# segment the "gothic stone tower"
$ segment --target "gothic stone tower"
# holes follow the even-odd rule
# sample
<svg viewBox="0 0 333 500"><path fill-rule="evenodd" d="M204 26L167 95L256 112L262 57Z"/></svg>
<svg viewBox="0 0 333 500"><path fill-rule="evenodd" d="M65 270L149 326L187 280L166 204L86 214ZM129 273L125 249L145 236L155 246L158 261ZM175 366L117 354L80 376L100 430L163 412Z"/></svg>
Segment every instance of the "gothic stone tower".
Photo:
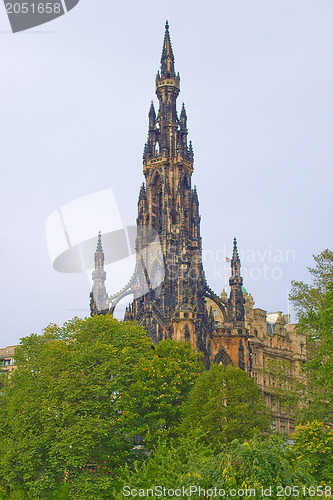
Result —
<svg viewBox="0 0 333 500"><path fill-rule="evenodd" d="M230 298L224 291L219 298L207 285L202 264L202 248L200 230L199 204L196 189L191 187L194 156L191 142L187 145L187 118L184 103L178 116L176 102L180 89L180 76L176 74L168 24L166 22L160 69L156 77L156 93L159 103L157 115L152 102L148 115L149 119L148 137L143 156L143 172L146 179L139 192L136 243L136 267L132 278L127 286L113 297L107 297L105 286L104 257L100 234L98 238L93 277L93 290L91 296L91 314L113 313L116 306L123 297L132 293L133 301L126 310L125 319L138 321L144 327L154 343L167 338L179 341L187 341L204 353L206 367L212 361L216 363L232 364L250 372L252 367L249 333L245 326L244 299L242 288L241 266L235 239L231 263ZM216 321L217 314L221 321Z"/></svg>
<svg viewBox="0 0 333 500"><path fill-rule="evenodd" d="M182 341L189 341L208 356L209 338L212 330L205 305L205 280L201 258L202 249L201 244L199 206L196 188L190 188L194 157L191 142L187 145L187 118L184 103L179 116L176 107L176 101L180 91L180 76L175 72L174 57L170 38L168 22L166 23L160 70L156 77L156 93L159 103L157 116L152 102L149 113L148 139L144 149L143 166L145 181L140 190L137 223L138 231L136 243L137 265L132 285L134 300L126 312L125 319L136 320L145 327L154 342L167 338ZM144 282L149 290L144 290Z"/></svg>

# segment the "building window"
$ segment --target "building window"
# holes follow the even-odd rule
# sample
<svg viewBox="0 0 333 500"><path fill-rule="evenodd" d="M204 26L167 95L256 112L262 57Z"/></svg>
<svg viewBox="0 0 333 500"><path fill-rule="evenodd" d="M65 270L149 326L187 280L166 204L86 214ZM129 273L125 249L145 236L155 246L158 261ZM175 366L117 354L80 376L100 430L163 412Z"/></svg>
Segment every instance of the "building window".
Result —
<svg viewBox="0 0 333 500"><path fill-rule="evenodd" d="M143 440L143 436L141 435L135 435L133 439L133 442L137 445L138 445L142 444Z"/></svg>
<svg viewBox="0 0 333 500"><path fill-rule="evenodd" d="M4 359L4 365L6 366L10 366L11 364L11 360L10 359L6 359L5 361Z"/></svg>
<svg viewBox="0 0 333 500"><path fill-rule="evenodd" d="M303 350L304 344L300 344L300 351L301 349L300 355L303 356Z"/></svg>
<svg viewBox="0 0 333 500"><path fill-rule="evenodd" d="M285 433L286 423L284 420L281 420L280 423L280 431L281 433Z"/></svg>
<svg viewBox="0 0 333 500"><path fill-rule="evenodd" d="M272 421L272 431L275 432L276 430L276 421L274 418Z"/></svg>
<svg viewBox="0 0 333 500"><path fill-rule="evenodd" d="M292 433L295 431L295 423L292 421L290 421L289 424L289 432Z"/></svg>

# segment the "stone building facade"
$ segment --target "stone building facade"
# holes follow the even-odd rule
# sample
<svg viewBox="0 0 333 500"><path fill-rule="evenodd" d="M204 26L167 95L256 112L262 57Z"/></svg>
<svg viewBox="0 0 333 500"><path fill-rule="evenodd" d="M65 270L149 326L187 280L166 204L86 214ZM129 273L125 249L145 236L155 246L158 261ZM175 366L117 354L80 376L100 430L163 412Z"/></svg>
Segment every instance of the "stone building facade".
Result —
<svg viewBox="0 0 333 500"><path fill-rule="evenodd" d="M15 353L15 348L18 346L8 346L4 348L0 348L0 370L4 371L5 372L9 372L14 369L15 365L15 361L14 357Z"/></svg>
<svg viewBox="0 0 333 500"><path fill-rule="evenodd" d="M91 314L112 314L119 301L127 295L133 295L133 300L126 310L125 319L138 321L144 327L154 343L167 338L179 341L187 341L203 353L206 367L213 363L231 364L239 367L253 377L265 393L268 404L274 405L274 389L263 374L265 360L277 358L291 362L291 377L298 376L300 364L305 354L305 339L296 334L287 317L279 313L268 315L264 310L255 308L252 296L245 291L241 274L241 264L235 238L231 260L230 294L217 295L207 284L203 267L198 192L191 182L194 165L194 155L192 145L188 140L187 116L184 103L178 115L176 102L180 91L180 76L176 71L168 24L166 22L160 69L156 77L156 94L159 104L157 112L152 101L148 115L148 136L143 155L143 171L145 179L139 192L136 244L136 269L127 287L113 297L108 297L105 287L104 255L102 245L102 235L98 236L91 300ZM284 433L292 431L292 421L285 409L275 408L273 426Z"/></svg>

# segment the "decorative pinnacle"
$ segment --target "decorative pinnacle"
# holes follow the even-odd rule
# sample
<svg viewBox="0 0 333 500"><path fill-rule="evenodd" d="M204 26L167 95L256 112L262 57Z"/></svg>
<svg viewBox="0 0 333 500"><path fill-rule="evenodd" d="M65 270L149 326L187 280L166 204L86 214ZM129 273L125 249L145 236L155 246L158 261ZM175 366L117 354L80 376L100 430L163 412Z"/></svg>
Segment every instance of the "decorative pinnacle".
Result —
<svg viewBox="0 0 333 500"><path fill-rule="evenodd" d="M190 139L189 146L189 154L190 160L192 160L193 162L194 155L192 142Z"/></svg>
<svg viewBox="0 0 333 500"><path fill-rule="evenodd" d="M153 101L152 99L150 108L149 113L148 115L150 120L155 123L156 117L156 115Z"/></svg>
<svg viewBox="0 0 333 500"><path fill-rule="evenodd" d="M187 117L185 108L185 104L183 103L182 102L182 107L181 111L180 116L181 119L185 119L186 121Z"/></svg>
<svg viewBox="0 0 333 500"><path fill-rule="evenodd" d="M144 197L146 197L146 192L145 185L143 182L140 188L139 198Z"/></svg>

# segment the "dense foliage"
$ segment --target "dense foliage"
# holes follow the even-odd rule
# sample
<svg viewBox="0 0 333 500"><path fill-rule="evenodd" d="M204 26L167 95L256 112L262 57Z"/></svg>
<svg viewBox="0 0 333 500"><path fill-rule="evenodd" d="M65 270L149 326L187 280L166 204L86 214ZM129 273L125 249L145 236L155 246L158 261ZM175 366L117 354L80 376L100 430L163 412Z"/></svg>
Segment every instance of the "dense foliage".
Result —
<svg viewBox="0 0 333 500"><path fill-rule="evenodd" d="M312 279L312 284L293 281L291 295L294 306L298 313L298 323L295 330L306 335L306 358L302 360L300 377L290 378L290 365L287 360L275 359L265 363L264 374L275 381L274 391L276 398L283 407L287 407L292 411L297 423L305 424L316 420L326 423L333 424L333 251L326 250L314 258L316 266L309 269Z"/></svg>
<svg viewBox="0 0 333 500"><path fill-rule="evenodd" d="M214 490L225 492L224 498L234 498L238 499L249 497L263 498L263 491L266 491L267 497L284 499L296 496L297 488L301 498L309 499L314 497L318 487L323 491L328 483L318 481L315 473L311 474L308 458L300 451L307 438L305 430L299 429L297 446L290 445L284 438L274 435L266 437L258 436L247 441L235 440L224 445L220 453L215 453L212 448L201 443L198 433L188 436L180 437L170 445L161 444L147 462L138 465L134 471L125 466L117 489L113 493L113 497L118 500L124 497L124 493L132 491L139 495L151 490L158 492L161 484L168 491L178 491L173 498L177 498L177 493L192 490L191 498L197 500L209 498L219 498L218 494L214 497ZM324 449L318 454L323 455ZM309 491L310 485L314 489Z"/></svg>
<svg viewBox="0 0 333 500"><path fill-rule="evenodd" d="M310 285L302 282L293 282L291 298L299 316L298 330L307 335L307 359L302 366L303 378L298 385L299 399L300 403L296 412L296 416L299 422L304 423L315 420L333 423L333 251L326 250L314 258L316 264L314 268L309 269L313 281Z"/></svg>
<svg viewBox="0 0 333 500"><path fill-rule="evenodd" d="M317 421L313 421L313 422L297 426L295 434L293 436L294 441L293 448L297 456L297 460L307 460L307 471L315 477L320 483L333 485L333 433L329 426Z"/></svg>
<svg viewBox="0 0 333 500"><path fill-rule="evenodd" d="M292 285L291 289L290 298L296 311L298 312L298 316L306 315L311 310L317 310L322 296L327 292L329 287L333 282L333 251L326 249L318 255L314 255L315 266L308 269L312 279L312 283L308 284L301 281L292 281Z"/></svg>
<svg viewBox="0 0 333 500"><path fill-rule="evenodd" d="M200 429L203 441L207 444L211 444L216 451L220 451L222 445L235 439L246 440L261 432L268 432L270 424L270 413L265 404L264 396L259 392L256 382L240 369L232 366L212 365L211 369L201 375L190 393L183 410L184 415L183 430L190 429Z"/></svg>
<svg viewBox="0 0 333 500"><path fill-rule="evenodd" d="M136 324L120 323L110 316L99 316L85 320L74 319L60 328L54 325L47 328L41 336L33 335L23 339L15 354L17 368L4 384L1 391L0 438L2 452L0 456L0 481L9 495L10 489L22 490L26 498L49 498L52 491L60 487L64 479L70 486L72 498L85 499L109 498L109 493L112 483L116 480L118 468L125 463L130 463L140 455L140 450L147 440L148 446L152 446L158 435L165 435L180 421L180 405L203 367L198 357L187 344L165 341L154 349L144 330ZM143 445L136 447L134 440L139 434L143 440Z"/></svg>
<svg viewBox="0 0 333 500"><path fill-rule="evenodd" d="M328 287L328 291L321 296L317 308L311 308L307 313L302 315L299 325L300 330L308 332L308 339L307 344L308 354L308 358L303 368L305 383L304 393L306 398L304 403L301 407L300 421L305 422L316 419L326 422L333 422L333 281Z"/></svg>

